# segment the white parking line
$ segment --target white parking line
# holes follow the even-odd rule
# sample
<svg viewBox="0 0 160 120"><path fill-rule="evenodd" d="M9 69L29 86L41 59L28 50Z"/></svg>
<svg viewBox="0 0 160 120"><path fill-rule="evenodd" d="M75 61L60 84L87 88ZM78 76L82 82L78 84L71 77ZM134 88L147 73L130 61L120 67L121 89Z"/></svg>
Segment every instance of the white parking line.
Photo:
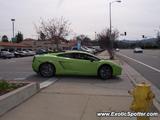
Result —
<svg viewBox="0 0 160 120"><path fill-rule="evenodd" d="M13 80L25 80L27 78L16 78Z"/></svg>
<svg viewBox="0 0 160 120"><path fill-rule="evenodd" d="M47 80L47 81L40 83L40 89L44 88L52 84L57 81L57 78L51 78Z"/></svg>
<svg viewBox="0 0 160 120"><path fill-rule="evenodd" d="M8 61L8 63L10 63L17 62L15 61L11 60L13 61Z"/></svg>
<svg viewBox="0 0 160 120"><path fill-rule="evenodd" d="M119 53L118 54L131 60L143 65L157 72L160 72L160 70L156 68L146 64L140 61L134 59L123 54Z"/></svg>

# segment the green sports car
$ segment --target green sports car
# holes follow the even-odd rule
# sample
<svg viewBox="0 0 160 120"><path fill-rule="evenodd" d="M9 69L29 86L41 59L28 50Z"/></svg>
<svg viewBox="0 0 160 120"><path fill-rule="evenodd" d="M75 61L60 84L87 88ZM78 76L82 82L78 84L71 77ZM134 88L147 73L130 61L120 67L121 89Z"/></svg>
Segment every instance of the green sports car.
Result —
<svg viewBox="0 0 160 120"><path fill-rule="evenodd" d="M113 76L121 75L122 69L119 65L109 60L103 60L89 53L80 51L67 51L65 52L55 53L40 55L36 55L33 59L32 66L33 70L41 75L41 76L46 77L51 77L55 75L87 75L98 76L102 79L108 79L112 77Z"/></svg>

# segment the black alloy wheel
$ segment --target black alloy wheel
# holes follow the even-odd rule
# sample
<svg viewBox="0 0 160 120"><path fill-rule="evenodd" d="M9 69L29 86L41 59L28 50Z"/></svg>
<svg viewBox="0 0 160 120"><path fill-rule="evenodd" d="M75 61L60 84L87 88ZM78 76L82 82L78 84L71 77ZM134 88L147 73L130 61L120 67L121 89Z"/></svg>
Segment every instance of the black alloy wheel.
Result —
<svg viewBox="0 0 160 120"><path fill-rule="evenodd" d="M112 68L110 66L106 65L105 65L101 67L98 72L99 77L104 80L110 79L112 76Z"/></svg>
<svg viewBox="0 0 160 120"><path fill-rule="evenodd" d="M41 76L46 77L51 77L55 75L55 68L52 64L48 63L42 63L44 64L40 65L39 72Z"/></svg>

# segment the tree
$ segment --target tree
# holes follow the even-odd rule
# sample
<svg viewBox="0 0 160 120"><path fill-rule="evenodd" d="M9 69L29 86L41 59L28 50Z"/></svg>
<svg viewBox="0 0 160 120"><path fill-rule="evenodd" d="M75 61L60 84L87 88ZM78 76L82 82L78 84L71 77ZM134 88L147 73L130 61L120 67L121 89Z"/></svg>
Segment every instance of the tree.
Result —
<svg viewBox="0 0 160 120"><path fill-rule="evenodd" d="M98 39L100 47L104 49L107 49L110 56L110 59L114 59L114 53L112 48L114 47L114 41L118 38L119 34L118 30L112 30L111 37L110 34L110 29L105 29L99 34L98 35Z"/></svg>
<svg viewBox="0 0 160 120"><path fill-rule="evenodd" d="M58 47L61 39L63 39L67 36L68 36L71 31L69 27L70 24L68 20L66 20L62 17L60 18L54 18L47 21L41 20L40 25L39 27L36 27L37 32L40 37L40 39L45 40L45 39L54 40L57 47L57 50L60 48Z"/></svg>
<svg viewBox="0 0 160 120"><path fill-rule="evenodd" d="M45 40L46 38L45 34L41 31L40 34L40 40Z"/></svg>
<svg viewBox="0 0 160 120"><path fill-rule="evenodd" d="M159 48L160 48L160 32L158 30L157 37L157 41L156 42Z"/></svg>
<svg viewBox="0 0 160 120"><path fill-rule="evenodd" d="M16 36L16 43L19 43L23 41L23 34L20 32L18 32Z"/></svg>
<svg viewBox="0 0 160 120"><path fill-rule="evenodd" d="M9 38L5 35L3 35L2 38L2 42L9 42L8 39Z"/></svg>

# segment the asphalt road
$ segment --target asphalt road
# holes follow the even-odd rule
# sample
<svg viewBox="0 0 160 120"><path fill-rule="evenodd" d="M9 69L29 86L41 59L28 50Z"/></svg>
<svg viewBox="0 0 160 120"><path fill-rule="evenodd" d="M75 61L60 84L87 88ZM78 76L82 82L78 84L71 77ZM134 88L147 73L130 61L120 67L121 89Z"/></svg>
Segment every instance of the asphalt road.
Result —
<svg viewBox="0 0 160 120"><path fill-rule="evenodd" d="M131 89L132 85L128 77L125 75L124 74L119 77L116 77L112 79L104 81L94 76L57 76L50 78L44 78L39 75L37 75L32 69L32 65L31 67L33 57L25 57L21 58L4 59L0 59L0 81L1 79L6 80L12 80L29 81L40 82L40 88L42 84L42 88L56 81L61 82L69 83L72 82L76 83L80 85L83 83L87 85L90 84L100 88L110 88L114 87L114 89L121 89L125 91Z"/></svg>
<svg viewBox="0 0 160 120"><path fill-rule="evenodd" d="M152 82L153 84L159 88L160 88L160 83L159 85L160 81L160 50L144 50L143 53L133 53L133 50L122 50L118 53L121 57L120 58L124 60L136 70L143 76L148 80Z"/></svg>
<svg viewBox="0 0 160 120"><path fill-rule="evenodd" d="M4 59L0 59L0 79L9 80L23 80L38 81L42 81L47 80L47 78L43 78L38 75L32 70L32 65L31 67L32 62L32 58L34 57L22 57L24 58L20 58Z"/></svg>

